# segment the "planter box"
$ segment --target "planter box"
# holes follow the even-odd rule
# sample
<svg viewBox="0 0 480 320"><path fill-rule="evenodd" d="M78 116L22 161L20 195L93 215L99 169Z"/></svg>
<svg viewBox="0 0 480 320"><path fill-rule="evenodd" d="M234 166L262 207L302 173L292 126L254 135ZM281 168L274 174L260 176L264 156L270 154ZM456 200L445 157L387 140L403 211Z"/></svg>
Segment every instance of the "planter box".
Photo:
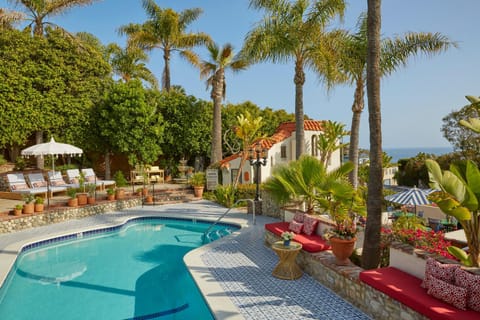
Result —
<svg viewBox="0 0 480 320"><path fill-rule="evenodd" d="M415 253L411 254L395 248L391 246L390 251L390 266L394 267L405 272L417 277L417 278L424 279L426 261L423 257L418 257Z"/></svg>

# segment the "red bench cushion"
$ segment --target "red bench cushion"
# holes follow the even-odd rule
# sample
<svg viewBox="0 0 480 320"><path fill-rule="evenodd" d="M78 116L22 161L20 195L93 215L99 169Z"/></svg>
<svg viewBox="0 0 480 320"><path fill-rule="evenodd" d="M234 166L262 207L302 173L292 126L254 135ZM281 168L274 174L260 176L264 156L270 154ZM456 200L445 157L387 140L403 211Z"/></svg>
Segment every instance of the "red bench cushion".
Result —
<svg viewBox="0 0 480 320"><path fill-rule="evenodd" d="M359 277L361 281L384 293L414 310L432 319L436 319L440 320L447 319L456 320L460 319L465 320L476 320L480 319L480 313L470 310L465 311L458 309L427 294L427 290L420 287L422 280L418 278L393 267L382 268L364 271L360 273Z"/></svg>
<svg viewBox="0 0 480 320"><path fill-rule="evenodd" d="M302 249L308 252L315 252L324 251L330 249L330 247L324 239L317 235L308 235L301 233L303 234L296 234L293 240L302 244ZM289 222L279 222L275 223L265 224L265 229L273 233L279 237L283 231L289 231Z"/></svg>

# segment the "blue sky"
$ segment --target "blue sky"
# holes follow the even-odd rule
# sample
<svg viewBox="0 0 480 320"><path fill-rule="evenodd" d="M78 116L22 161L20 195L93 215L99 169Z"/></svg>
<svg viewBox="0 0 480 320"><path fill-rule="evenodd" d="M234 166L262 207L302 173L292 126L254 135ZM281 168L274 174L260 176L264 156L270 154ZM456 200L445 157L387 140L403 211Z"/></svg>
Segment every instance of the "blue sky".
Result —
<svg viewBox="0 0 480 320"><path fill-rule="evenodd" d="M421 56L410 59L407 67L382 80L381 89L383 144L384 148L430 147L449 147L441 132L442 118L453 110L457 110L467 103L465 95L480 95L478 84L480 38L478 34L480 22L477 15L480 10L480 0L404 0L400 1L384 0L382 4L382 36L391 37L410 31L419 32L441 32L457 42L460 47L430 58ZM240 73L235 74L227 73L227 102L238 103L249 100L262 107L269 107L294 112L293 62L286 64L263 63L255 65ZM241 48L245 35L261 17L262 13L249 8L249 0L155 0L159 6L172 8L178 11L199 6L204 11L198 20L191 24L190 31L202 31L210 34L214 41L221 45L227 42L233 44L237 51ZM85 31L93 33L105 44L116 42L123 45L126 41L116 33L119 26L132 22L145 22L145 15L140 0L103 0L86 7L73 8L62 16L54 17L49 20L72 32ZM320 120L327 119L341 122L350 127L354 87L344 85L335 87L328 95L314 73L307 72L307 81L304 87L304 112L312 118ZM199 79L199 71L176 56L171 60L172 84L178 84L184 87L187 93L206 100L210 97L203 81ZM359 14L366 9L366 0L350 0L344 22L340 27L354 31ZM150 56L149 67L160 80L163 65L161 53L155 50ZM364 149L369 147L368 113L367 105L362 117L360 145ZM13 8L7 0L0 0L0 7ZM207 58L205 51L198 50L202 58Z"/></svg>

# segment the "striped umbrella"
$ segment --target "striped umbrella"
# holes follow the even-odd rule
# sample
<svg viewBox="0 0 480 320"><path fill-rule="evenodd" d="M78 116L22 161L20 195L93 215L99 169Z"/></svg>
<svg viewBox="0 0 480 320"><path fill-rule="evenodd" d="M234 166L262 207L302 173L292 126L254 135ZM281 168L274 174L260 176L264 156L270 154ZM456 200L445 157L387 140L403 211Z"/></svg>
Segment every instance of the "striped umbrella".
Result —
<svg viewBox="0 0 480 320"><path fill-rule="evenodd" d="M429 189L425 190L414 187L404 191L391 195L385 197L386 200L394 203L408 205L417 205L428 204L432 203L427 199L428 194L434 190Z"/></svg>

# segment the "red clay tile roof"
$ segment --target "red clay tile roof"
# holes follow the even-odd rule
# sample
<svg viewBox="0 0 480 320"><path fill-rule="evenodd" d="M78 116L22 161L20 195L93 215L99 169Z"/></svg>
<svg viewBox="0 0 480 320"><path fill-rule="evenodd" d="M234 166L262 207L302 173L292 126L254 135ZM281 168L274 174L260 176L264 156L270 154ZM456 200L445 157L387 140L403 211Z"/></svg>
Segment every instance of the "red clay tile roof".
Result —
<svg viewBox="0 0 480 320"><path fill-rule="evenodd" d="M263 138L258 142L260 143L262 148L266 148L268 150L275 144L280 142L290 137L295 130L295 122L286 122L279 125L275 132L271 137ZM323 121L311 120L304 120L304 131L323 131ZM231 155L225 158L220 161L220 168L229 168L229 162L241 156L239 153ZM252 144L252 149L254 146Z"/></svg>

